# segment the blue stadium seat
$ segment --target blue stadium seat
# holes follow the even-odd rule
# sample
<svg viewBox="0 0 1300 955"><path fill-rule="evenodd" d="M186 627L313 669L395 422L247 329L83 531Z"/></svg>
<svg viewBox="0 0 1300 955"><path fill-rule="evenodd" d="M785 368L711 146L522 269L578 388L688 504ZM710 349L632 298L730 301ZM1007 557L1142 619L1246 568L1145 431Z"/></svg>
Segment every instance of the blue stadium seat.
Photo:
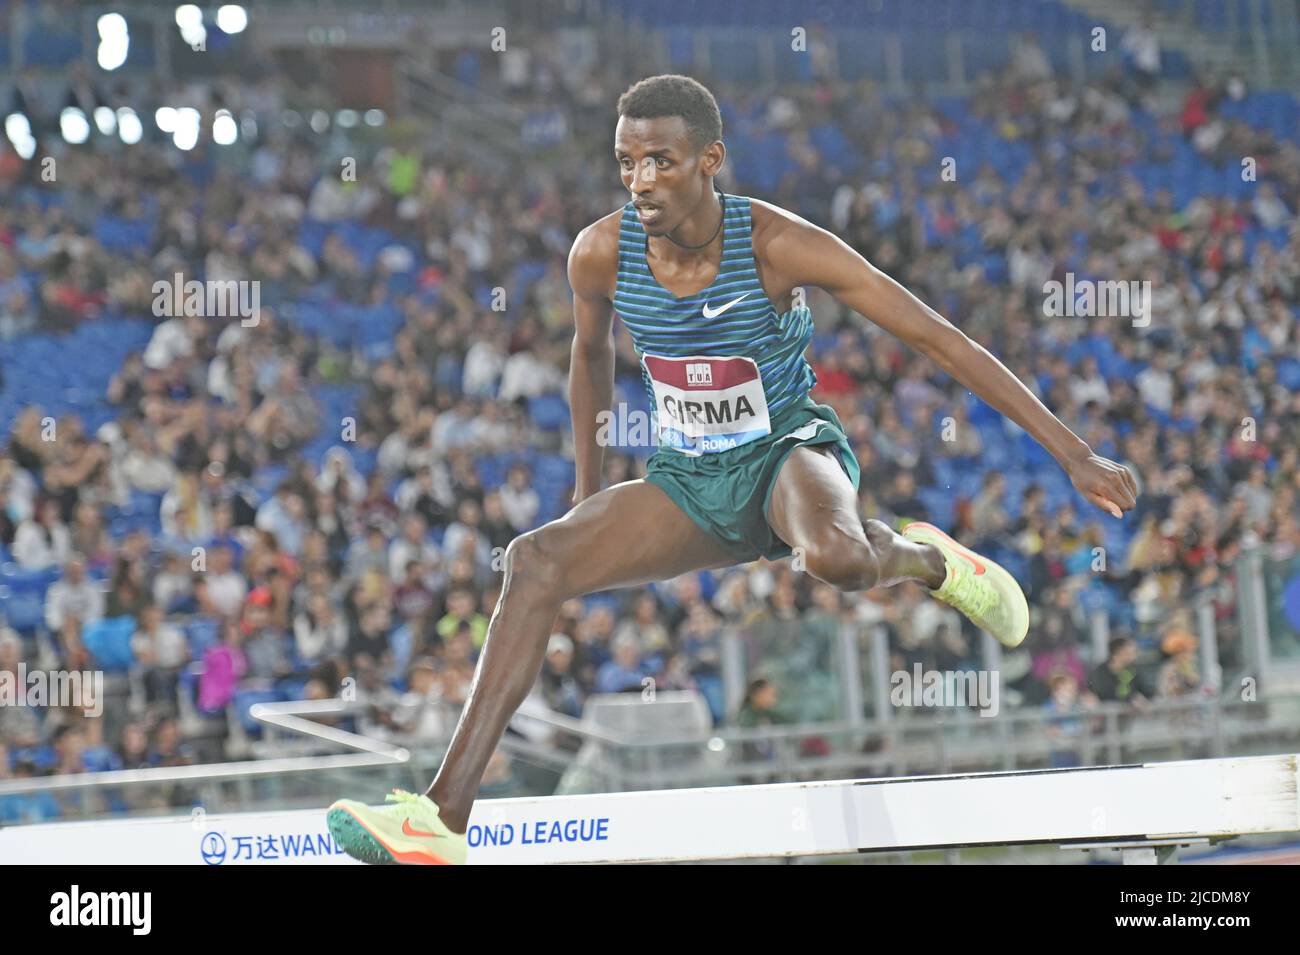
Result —
<svg viewBox="0 0 1300 955"><path fill-rule="evenodd" d="M135 618L128 616L103 619L84 627L82 638L87 650L91 653L97 666L108 672L120 672L128 670L135 660L131 645L131 638L136 628Z"/></svg>
<svg viewBox="0 0 1300 955"><path fill-rule="evenodd" d="M121 769L121 761L111 748L104 746L87 747L82 753L82 760L87 772L106 772Z"/></svg>
<svg viewBox="0 0 1300 955"><path fill-rule="evenodd" d="M570 424L570 412L567 402L561 394L548 394L529 399L528 404L528 413L534 424L545 431L553 431L565 429Z"/></svg>
<svg viewBox="0 0 1300 955"><path fill-rule="evenodd" d="M31 636L44 625L44 604L46 591L61 575L61 570L56 567L40 570L23 570L15 564L0 565L0 611L13 629L25 636Z"/></svg>
<svg viewBox="0 0 1300 955"><path fill-rule="evenodd" d="M44 744L35 746L16 748L12 751L12 759L14 763L21 762L32 762L40 773L52 768L57 764L58 760L57 754L52 746Z"/></svg>
<svg viewBox="0 0 1300 955"><path fill-rule="evenodd" d="M76 30L60 30L43 23L33 25L23 40L23 52L25 64L30 67L65 67L82 57L83 47L80 35Z"/></svg>
<svg viewBox="0 0 1300 955"><path fill-rule="evenodd" d="M190 619L184 626L184 632L190 652L191 659L200 661L207 649L217 645L220 641L219 625L217 621L210 618L197 616Z"/></svg>

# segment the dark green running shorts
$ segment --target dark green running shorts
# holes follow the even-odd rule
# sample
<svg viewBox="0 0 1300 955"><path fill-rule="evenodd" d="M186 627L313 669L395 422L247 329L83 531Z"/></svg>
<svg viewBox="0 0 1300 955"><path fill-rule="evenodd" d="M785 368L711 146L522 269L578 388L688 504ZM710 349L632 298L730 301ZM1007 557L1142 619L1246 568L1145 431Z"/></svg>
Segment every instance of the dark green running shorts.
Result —
<svg viewBox="0 0 1300 955"><path fill-rule="evenodd" d="M834 445L841 463L855 490L859 487L860 468L835 410L807 396L771 419L772 434L727 451L691 456L669 448L660 448L648 459L646 480L661 488L700 528L720 542L741 564L761 557L776 561L792 554L791 547L776 535L766 520L768 505L778 472L787 455L798 446Z"/></svg>

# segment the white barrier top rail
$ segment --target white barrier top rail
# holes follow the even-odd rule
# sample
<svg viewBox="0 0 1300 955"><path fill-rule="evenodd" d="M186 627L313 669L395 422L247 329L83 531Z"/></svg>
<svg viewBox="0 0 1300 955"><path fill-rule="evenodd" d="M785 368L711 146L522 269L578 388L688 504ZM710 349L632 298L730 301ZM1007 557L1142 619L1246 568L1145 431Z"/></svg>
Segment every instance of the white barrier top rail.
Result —
<svg viewBox="0 0 1300 955"><path fill-rule="evenodd" d="M713 860L1004 845L1136 842L1300 831L1300 755L1284 755L1066 769L525 798L479 801L473 812L469 834L471 864L579 863ZM14 864L347 862L328 835L322 810L34 825L0 830L0 861Z"/></svg>

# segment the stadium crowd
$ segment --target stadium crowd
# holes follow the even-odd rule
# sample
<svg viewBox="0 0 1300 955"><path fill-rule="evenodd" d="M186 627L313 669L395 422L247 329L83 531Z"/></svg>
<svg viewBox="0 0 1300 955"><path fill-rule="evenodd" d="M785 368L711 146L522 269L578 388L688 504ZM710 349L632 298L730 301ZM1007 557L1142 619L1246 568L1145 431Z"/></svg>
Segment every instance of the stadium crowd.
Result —
<svg viewBox="0 0 1300 955"><path fill-rule="evenodd" d="M576 231L625 202L606 149L621 80L595 72L570 88L562 70L538 56L526 66L574 135L526 162L501 167L396 141L345 181L307 133L266 135L238 163L220 162L205 144L181 160L169 143L64 154L57 183L42 183L32 164L0 163L0 345L118 318L151 325L104 390L112 412L91 427L71 410L50 424L39 393L0 437L0 548L22 573L49 573L42 618L26 631L0 627L0 668L118 669L129 704L95 720L77 708L0 707L0 778L219 759L241 720L236 701L349 695L371 704L363 731L436 739L463 702L500 588L501 553L514 536L562 513L570 491L545 463L568 448L567 425L536 419L564 389L572 317L564 261ZM825 79L775 92L716 86L729 132L779 137L789 168L770 189L746 180L741 159L722 184L730 192L759 195L829 227L998 356L1097 450L1133 467L1143 494L1120 529L1064 487L1053 463L930 364L815 292L817 398L838 408L862 465L861 514L894 524L931 518L1020 572L1035 614L1028 643L1002 660L1015 700L1066 718L1093 700L1143 701L1215 691L1199 684L1191 597L1213 599L1225 670L1239 663L1232 568L1243 547L1260 542L1277 561L1300 553L1300 235L1298 146L1224 115L1234 90L1206 81L1188 85L1181 110L1155 114L1123 78L1075 87L1025 57L977 85L960 120L941 104L892 102L872 88ZM590 693L698 688L719 723L746 725L836 718L830 647L843 623L887 630L892 669L979 667L978 634L916 586L847 596L783 564L759 563L567 603L556 622L533 703L576 716ZM1044 284L1078 278L1150 281L1149 321L1045 315ZM176 276L261 282L258 321L158 313L154 282ZM1259 179L1248 192L1176 199L1128 170L1138 156L1160 168L1188 148L1203 167L1236 176L1239 156L1255 157ZM299 321L307 301L387 311L394 333L362 347ZM722 632L737 626L745 636L753 682L738 713L727 711L720 674ZM0 820L47 818L61 811L53 799L0 798ZM619 399L642 402L636 356L619 329ZM608 453L608 483L639 476L649 447ZM1088 615L1107 613L1113 636L1109 661L1091 655ZM109 223L149 223L136 240L108 239ZM120 520L141 499L152 508L143 523ZM938 175L944 156L956 157L956 180ZM994 148L967 160L963 143Z"/></svg>

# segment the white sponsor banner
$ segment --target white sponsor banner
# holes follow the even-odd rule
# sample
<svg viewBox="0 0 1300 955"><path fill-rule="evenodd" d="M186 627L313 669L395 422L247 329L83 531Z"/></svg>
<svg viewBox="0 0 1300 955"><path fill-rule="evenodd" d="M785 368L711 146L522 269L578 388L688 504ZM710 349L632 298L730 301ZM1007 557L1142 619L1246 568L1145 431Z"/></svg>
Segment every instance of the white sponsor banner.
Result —
<svg viewBox="0 0 1300 955"><path fill-rule="evenodd" d="M873 780L855 780L480 801L474 808L469 831L470 864L666 861L812 855L970 845L1077 842L1300 831L1297 755L1285 755L1109 767ZM0 830L0 862L38 864L311 864L352 862L333 842L321 810L34 825Z"/></svg>

